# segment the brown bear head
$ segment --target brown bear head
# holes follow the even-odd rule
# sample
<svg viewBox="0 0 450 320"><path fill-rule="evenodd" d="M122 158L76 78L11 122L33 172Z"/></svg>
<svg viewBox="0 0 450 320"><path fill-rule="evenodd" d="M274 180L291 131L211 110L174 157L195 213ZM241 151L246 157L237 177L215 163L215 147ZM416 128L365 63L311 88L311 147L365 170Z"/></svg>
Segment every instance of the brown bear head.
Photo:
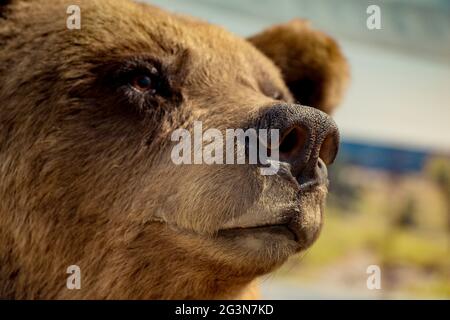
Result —
<svg viewBox="0 0 450 320"><path fill-rule="evenodd" d="M311 245L320 231L325 196L327 192L326 165L333 161L337 151L338 133L334 123L328 115L339 101L348 77L347 65L336 43L329 37L300 20L277 26L248 39L243 39L211 24L146 5L123 0L112 1L96 0L14 0L1 8L0 28L0 297L29 298L235 298L251 280L280 266L287 258ZM194 123L201 123L203 132L213 128L225 134L227 129L278 129L280 136L279 146L266 143L266 151L279 150L279 170L273 175L261 175L261 164L177 164L173 162L175 130L194 134ZM80 266L82 276L81 290L66 289L66 268L71 265ZM73 4L80 7L81 29L67 29L68 7Z"/></svg>

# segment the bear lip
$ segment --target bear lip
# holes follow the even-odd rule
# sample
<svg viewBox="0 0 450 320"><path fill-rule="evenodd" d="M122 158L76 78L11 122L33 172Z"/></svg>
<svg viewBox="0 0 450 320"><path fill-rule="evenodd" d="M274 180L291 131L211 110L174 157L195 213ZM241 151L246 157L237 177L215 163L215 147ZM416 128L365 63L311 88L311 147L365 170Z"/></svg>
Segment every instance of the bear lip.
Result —
<svg viewBox="0 0 450 320"><path fill-rule="evenodd" d="M260 225L249 227L239 227L224 229L219 230L219 235L227 235L235 233L244 233L259 232L276 233L280 234L281 233L285 234L287 237L296 242L299 243L301 238L298 235L298 231L292 228L291 223L287 223L283 224L274 224Z"/></svg>
<svg viewBox="0 0 450 320"><path fill-rule="evenodd" d="M299 209L294 209L292 210L287 210L280 216L285 217L276 222L264 223L252 225L238 226L239 225L226 227L219 230L219 234L223 233L232 232L246 232L257 231L255 232L265 231L270 232L274 230L279 230L282 228L286 229L291 235L294 241L300 242L301 238L299 234L300 230L297 230L293 222L296 218L299 213Z"/></svg>
<svg viewBox="0 0 450 320"><path fill-rule="evenodd" d="M317 235L321 228L316 228L312 231L306 230L303 225L308 215L299 198L297 206L286 209L277 213L278 218L267 221L256 221L239 224L239 220L235 221L230 221L218 230L218 235L228 235L232 234L243 235L248 234L253 232L258 233L262 232L273 233L282 233L296 242L301 250L308 248L315 240ZM327 184L321 183L316 183L316 181L310 181L301 185L303 186L297 189L297 197L301 197L307 194L313 194L317 196L317 205L320 207L325 200ZM323 214L323 208L320 208L321 214Z"/></svg>

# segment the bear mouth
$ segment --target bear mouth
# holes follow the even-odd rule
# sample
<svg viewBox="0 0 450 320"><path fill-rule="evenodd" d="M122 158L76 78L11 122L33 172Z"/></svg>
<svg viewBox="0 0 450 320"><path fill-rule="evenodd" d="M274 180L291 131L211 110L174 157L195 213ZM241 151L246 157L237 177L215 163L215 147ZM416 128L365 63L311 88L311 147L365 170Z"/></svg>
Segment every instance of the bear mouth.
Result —
<svg viewBox="0 0 450 320"><path fill-rule="evenodd" d="M236 226L220 229L217 236L226 238L252 236L264 235L279 236L284 239L295 242L299 250L303 250L310 246L310 241L306 241L307 238L315 237L315 235L305 234L306 230L301 227L302 221L302 211L297 208L284 211L279 215L284 218L276 222L261 224L254 223L255 225Z"/></svg>
<svg viewBox="0 0 450 320"><path fill-rule="evenodd" d="M271 214L272 217L265 221L248 221L243 220L239 221L231 221L225 226L218 231L218 237L229 239L234 238L263 238L267 239L272 238L274 242L285 242L293 244L297 248L295 251L305 250L313 244L319 235L322 226L324 205L327 191L327 186L322 183L318 183L311 180L308 184L303 184L301 189L297 192L297 205ZM304 196L307 200L301 200Z"/></svg>
<svg viewBox="0 0 450 320"><path fill-rule="evenodd" d="M301 238L298 233L298 231L294 228L292 223L286 222L287 223L267 224L259 225L244 227L236 227L224 229L219 230L218 235L227 237L232 236L240 235L241 236L246 235L266 233L282 235L286 236L290 240L297 242L299 242Z"/></svg>

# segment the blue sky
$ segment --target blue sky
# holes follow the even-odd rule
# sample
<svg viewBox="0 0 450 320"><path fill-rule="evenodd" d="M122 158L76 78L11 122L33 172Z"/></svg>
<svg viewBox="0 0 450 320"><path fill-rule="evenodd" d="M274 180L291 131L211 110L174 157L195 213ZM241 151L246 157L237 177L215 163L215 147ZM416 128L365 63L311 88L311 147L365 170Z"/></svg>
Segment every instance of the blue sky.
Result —
<svg viewBox="0 0 450 320"><path fill-rule="evenodd" d="M352 70L352 81L347 95L343 103L336 113L335 118L344 137L349 137L409 146L416 146L450 152L450 69L449 65L399 53L378 47L370 47L363 44L343 41L341 44L349 60Z"/></svg>

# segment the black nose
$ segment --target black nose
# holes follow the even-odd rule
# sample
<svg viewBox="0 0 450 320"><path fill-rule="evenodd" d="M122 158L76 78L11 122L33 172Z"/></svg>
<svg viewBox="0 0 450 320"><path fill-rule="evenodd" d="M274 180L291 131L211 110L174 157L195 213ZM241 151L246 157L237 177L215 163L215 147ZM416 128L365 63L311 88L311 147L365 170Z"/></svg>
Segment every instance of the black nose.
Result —
<svg viewBox="0 0 450 320"><path fill-rule="evenodd" d="M317 179L321 180L327 178L327 172L326 165L331 164L334 160L337 154L339 142L339 132L335 122L330 116L314 108L298 105L289 105L276 105L266 110L260 121L259 128L263 127L273 129L279 129L280 138L279 149L279 153L280 161L286 162L290 164L292 174L301 183Z"/></svg>

